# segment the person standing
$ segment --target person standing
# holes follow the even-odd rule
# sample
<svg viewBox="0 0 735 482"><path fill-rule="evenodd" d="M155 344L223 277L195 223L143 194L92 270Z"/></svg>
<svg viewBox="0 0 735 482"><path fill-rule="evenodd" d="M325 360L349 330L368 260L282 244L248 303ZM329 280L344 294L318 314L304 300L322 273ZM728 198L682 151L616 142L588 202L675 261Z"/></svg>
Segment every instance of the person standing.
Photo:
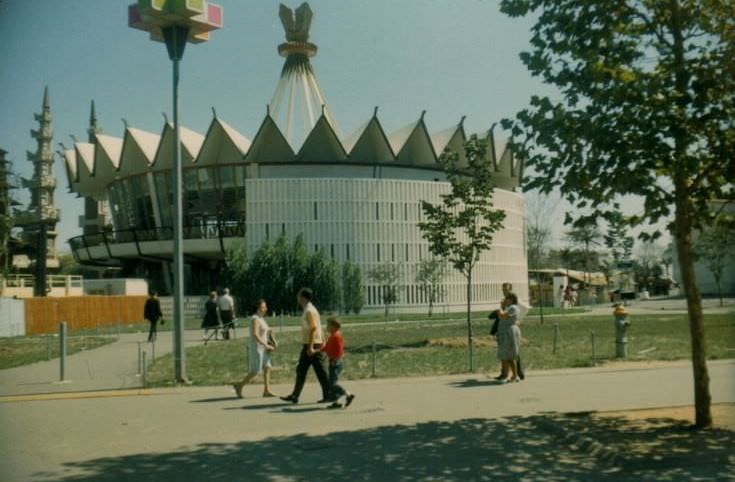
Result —
<svg viewBox="0 0 735 482"><path fill-rule="evenodd" d="M223 291L223 295L218 299L218 304L220 317L222 324L222 332L224 340L230 339L230 330L233 329L233 325L235 314L235 307L233 298L230 296L229 289L225 288Z"/></svg>
<svg viewBox="0 0 735 482"><path fill-rule="evenodd" d="M322 390L322 399L317 403L324 403L330 401L329 385L327 375L323 363L324 357L320 349L324 341L319 311L312 305L313 291L308 288L302 288L297 295L297 303L304 313L303 317L301 333L303 343L296 371L296 379L292 393L285 397L281 397L281 400L297 404L304 385L309 367L313 367Z"/></svg>
<svg viewBox="0 0 735 482"><path fill-rule="evenodd" d="M145 304L144 309L144 317L150 324L148 339L148 342L152 342L156 340L157 336L157 324L162 318L162 313L157 293L154 290L150 295Z"/></svg>
<svg viewBox="0 0 735 482"><path fill-rule="evenodd" d="M512 284L508 282L504 282L501 286L503 295L503 298L500 303L500 309L493 312L488 316L492 320L498 319L498 325L496 325L496 332L491 334L497 338L497 330L500 324L500 313L508 308L507 302L508 298L508 295L512 293L513 288ZM518 308L518 311L516 319L516 324L519 325L521 320L529 310L531 308L519 301L517 304ZM519 354L516 360L516 366L518 377L522 380L526 378L522 367L521 359ZM501 364L501 373L494 380L503 380L507 378L506 366Z"/></svg>
<svg viewBox="0 0 735 482"><path fill-rule="evenodd" d="M206 342L212 337L209 334L209 330L213 329L215 338L218 339L219 320L218 313L217 293L213 290L210 294L209 298L206 302L204 308L205 311L201 327L204 329L204 336Z"/></svg>
<svg viewBox="0 0 735 482"><path fill-rule="evenodd" d="M329 317L327 321L327 329L330 335L326 343L321 349L327 355L329 362L329 380L331 399L334 402L327 408L342 408L342 404L338 401L342 396L346 396L344 406L348 408L356 396L345 389L339 384L339 377L343 369L342 359L344 352L344 344L341 332L341 323L334 317Z"/></svg>
<svg viewBox="0 0 735 482"><path fill-rule="evenodd" d="M262 373L264 378L264 388L263 397L267 398L276 396L271 392L270 385L270 378L272 366L270 353L275 350L275 346L272 345L269 340L269 335L271 331L265 319L268 309L267 305L265 300L261 299L256 302L254 313L251 318L249 344L249 367L248 374L241 380L232 384L238 397L242 399L242 388L258 375Z"/></svg>
<svg viewBox="0 0 735 482"><path fill-rule="evenodd" d="M521 334L520 329L517 323L520 309L518 305L518 298L514 293L509 292L505 300L505 304L506 308L499 313L500 322L499 322L497 342L497 358L502 364L502 370L506 375L503 382L516 382L520 381L517 368L517 361L520 355ZM508 378L508 374L512 375Z"/></svg>

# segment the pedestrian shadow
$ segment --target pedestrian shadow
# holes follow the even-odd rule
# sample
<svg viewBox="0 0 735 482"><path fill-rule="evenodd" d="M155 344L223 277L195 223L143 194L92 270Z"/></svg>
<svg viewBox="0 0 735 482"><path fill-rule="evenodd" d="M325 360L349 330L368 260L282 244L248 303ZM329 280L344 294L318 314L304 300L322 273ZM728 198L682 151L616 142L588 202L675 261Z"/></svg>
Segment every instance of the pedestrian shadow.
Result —
<svg viewBox="0 0 735 482"><path fill-rule="evenodd" d="M490 380L470 379L465 380L452 382L447 385L457 388L470 388L487 387L491 387L505 385L506 383L498 380L488 379Z"/></svg>
<svg viewBox="0 0 735 482"><path fill-rule="evenodd" d="M303 434L232 443L203 443L195 446L163 452L142 451L134 454L68 462L58 472L33 473L32 480L42 482L209 481L213 480L286 481L306 482L318 474L319 480L344 482L436 480L449 481L494 480L512 481L529 480L601 481L605 482L654 480L668 482L691 480L732 480L735 466L735 432L722 429L693 431L686 423L669 419L633 420L618 416L600 416L588 413L574 414L546 413L532 416L495 419L474 418L451 421L434 421L409 425L393 425L313 436Z"/></svg>
<svg viewBox="0 0 735 482"><path fill-rule="evenodd" d="M282 409L281 412L286 413L306 413L311 412L322 411L326 410L326 407L314 406L310 407L287 407Z"/></svg>
<svg viewBox="0 0 735 482"><path fill-rule="evenodd" d="M279 408L285 407L287 403L283 403L262 404L250 405L246 405L238 407L226 407L222 410L263 410Z"/></svg>
<svg viewBox="0 0 735 482"><path fill-rule="evenodd" d="M196 400L192 400L188 403L208 403L227 402L235 400L242 400L235 395L231 395L231 396L208 398Z"/></svg>

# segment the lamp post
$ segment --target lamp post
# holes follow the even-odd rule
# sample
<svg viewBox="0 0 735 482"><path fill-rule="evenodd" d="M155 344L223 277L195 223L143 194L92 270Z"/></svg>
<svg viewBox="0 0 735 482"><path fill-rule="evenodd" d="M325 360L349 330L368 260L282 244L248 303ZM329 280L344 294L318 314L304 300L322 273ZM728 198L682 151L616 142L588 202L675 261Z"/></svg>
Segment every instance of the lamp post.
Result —
<svg viewBox="0 0 735 482"><path fill-rule="evenodd" d="M174 155L172 172L174 189L173 218L173 242L174 246L173 259L174 276L173 295L173 326L174 330L173 347L176 382L187 382L184 343L183 299L184 295L182 206L182 169L179 118L179 97L178 93L179 75L179 65L187 42L200 43L208 40L210 32L222 27L223 11L221 6L212 4L205 0L138 0L138 2L130 5L128 11L129 26L149 33L152 40L165 43L169 57L173 65L173 91Z"/></svg>

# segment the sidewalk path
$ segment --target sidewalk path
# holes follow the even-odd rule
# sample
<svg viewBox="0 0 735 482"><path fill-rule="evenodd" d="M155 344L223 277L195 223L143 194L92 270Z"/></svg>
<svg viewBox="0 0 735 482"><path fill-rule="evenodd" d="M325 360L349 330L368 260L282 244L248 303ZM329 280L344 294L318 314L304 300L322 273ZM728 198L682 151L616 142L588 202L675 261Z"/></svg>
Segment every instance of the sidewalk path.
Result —
<svg viewBox="0 0 735 482"><path fill-rule="evenodd" d="M711 480L732 480L735 467L735 434L727 431L707 431L707 445L689 432L633 429L619 440L605 442L605 437L624 429L616 420L596 429L588 416L565 417L562 413L688 405L693 402L690 364L676 362L639 369L581 369L532 372L522 384L496 385L484 375L462 375L431 378L348 381L344 384L358 396L353 406L342 411L327 410L313 403L318 397L318 389L311 379L298 406L258 397L262 386L245 387L246 400L236 399L228 387L185 388L153 390L142 396L0 403L0 423L2 427L0 481L106 481L244 480L300 481L313 480L522 480L578 480L691 480L702 475ZM714 361L709 363L713 402L735 402L735 361ZM633 450L633 439L640 441L651 437L650 451L665 450L662 460ZM286 394L291 386L275 386L277 393ZM673 464L671 475L667 476L667 464ZM703 462L701 449L709 452Z"/></svg>

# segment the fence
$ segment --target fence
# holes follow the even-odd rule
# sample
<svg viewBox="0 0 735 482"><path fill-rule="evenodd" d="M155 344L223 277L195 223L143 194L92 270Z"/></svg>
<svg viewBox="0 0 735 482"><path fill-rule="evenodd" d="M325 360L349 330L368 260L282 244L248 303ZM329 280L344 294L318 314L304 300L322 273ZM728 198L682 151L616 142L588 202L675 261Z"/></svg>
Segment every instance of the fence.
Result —
<svg viewBox="0 0 735 482"><path fill-rule="evenodd" d="M144 304L146 300L146 296L83 296L81 297L51 298L31 298L24 300L25 306L26 335L44 334L55 333L58 329L59 322L64 321L68 323L70 332L82 329L94 329L98 327L112 326L121 323L134 323L142 321Z"/></svg>

